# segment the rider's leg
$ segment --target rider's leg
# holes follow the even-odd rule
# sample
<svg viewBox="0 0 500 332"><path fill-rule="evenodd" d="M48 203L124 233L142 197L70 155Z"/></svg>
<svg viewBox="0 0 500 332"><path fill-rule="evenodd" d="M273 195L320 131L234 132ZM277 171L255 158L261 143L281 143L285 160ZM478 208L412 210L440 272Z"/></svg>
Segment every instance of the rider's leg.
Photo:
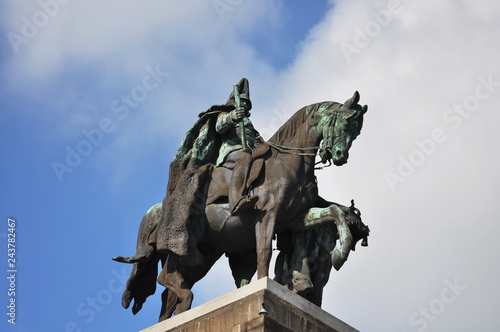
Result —
<svg viewBox="0 0 500 332"><path fill-rule="evenodd" d="M253 160L251 154L240 150L238 150L231 153L228 157L234 160L235 164L231 177L229 196L229 207L232 215L237 215L242 211L254 206L258 199L258 196L247 196L248 192L246 185L249 170Z"/></svg>

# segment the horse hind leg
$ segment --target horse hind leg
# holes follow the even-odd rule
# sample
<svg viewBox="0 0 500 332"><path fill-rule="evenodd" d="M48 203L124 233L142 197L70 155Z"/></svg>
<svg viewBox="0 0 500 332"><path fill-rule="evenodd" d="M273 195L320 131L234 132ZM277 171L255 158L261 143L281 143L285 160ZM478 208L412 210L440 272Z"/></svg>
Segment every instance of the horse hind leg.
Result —
<svg viewBox="0 0 500 332"><path fill-rule="evenodd" d="M159 321L161 321L171 317L175 311L176 307L179 303L179 299L175 293L166 288L162 293L161 297L162 299L162 304L159 319Z"/></svg>
<svg viewBox="0 0 500 332"><path fill-rule="evenodd" d="M178 263L179 257L173 253L169 253L162 270L158 278L159 283L168 289L167 296L167 301L166 308L170 304L174 303L174 299L173 295L177 296L175 314L177 315L190 309L193 299L193 294L187 285L178 269L179 261ZM159 321L162 321L170 317L173 313L166 310L160 317ZM170 292L175 293L170 295Z"/></svg>

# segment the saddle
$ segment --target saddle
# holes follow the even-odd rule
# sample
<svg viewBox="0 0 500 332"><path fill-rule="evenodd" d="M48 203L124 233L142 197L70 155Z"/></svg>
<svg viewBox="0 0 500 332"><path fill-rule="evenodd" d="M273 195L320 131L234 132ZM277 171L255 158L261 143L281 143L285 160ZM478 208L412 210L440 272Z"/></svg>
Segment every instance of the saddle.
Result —
<svg viewBox="0 0 500 332"><path fill-rule="evenodd" d="M208 205L227 198L229 194L229 189L233 165L224 164L224 165L214 168L211 175L211 181L208 191L206 204ZM253 159L247 176L246 187L250 188L263 172L265 160L269 157L270 146L266 142L260 144L253 149L251 153Z"/></svg>

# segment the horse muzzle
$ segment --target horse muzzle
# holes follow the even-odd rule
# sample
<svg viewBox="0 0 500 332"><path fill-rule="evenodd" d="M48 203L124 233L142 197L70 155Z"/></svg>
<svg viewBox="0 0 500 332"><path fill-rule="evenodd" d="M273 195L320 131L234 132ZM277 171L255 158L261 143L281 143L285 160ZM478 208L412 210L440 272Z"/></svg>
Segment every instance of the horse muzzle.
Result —
<svg viewBox="0 0 500 332"><path fill-rule="evenodd" d="M335 160L335 157L333 160L333 164L336 166L341 166L347 163L347 160L341 159L343 160Z"/></svg>
<svg viewBox="0 0 500 332"><path fill-rule="evenodd" d="M341 149L336 149L333 151L332 152L329 148L329 154L332 159L334 165L339 166L341 166L347 163L349 154L348 155L348 151L345 151Z"/></svg>

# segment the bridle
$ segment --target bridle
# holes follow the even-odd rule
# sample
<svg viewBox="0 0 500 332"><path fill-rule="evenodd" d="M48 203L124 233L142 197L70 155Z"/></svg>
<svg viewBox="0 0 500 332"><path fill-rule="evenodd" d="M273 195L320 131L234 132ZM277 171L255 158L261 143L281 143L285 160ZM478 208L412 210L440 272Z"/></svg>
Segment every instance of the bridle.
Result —
<svg viewBox="0 0 500 332"><path fill-rule="evenodd" d="M322 159L314 164L317 165L320 163L326 164L328 161L328 165L317 167L314 168L318 170L323 169L332 165L331 159L333 155L331 148L341 139L345 137L346 133L343 131L342 135L333 139L335 124L336 126L338 115L338 111L335 111L333 116L329 119L326 125L328 129L326 136L323 139L320 146L315 146L299 148L280 145L268 141L267 143L273 148L282 153L292 154L302 156L316 156L316 152L304 152L301 150L320 150L317 152L321 158Z"/></svg>

